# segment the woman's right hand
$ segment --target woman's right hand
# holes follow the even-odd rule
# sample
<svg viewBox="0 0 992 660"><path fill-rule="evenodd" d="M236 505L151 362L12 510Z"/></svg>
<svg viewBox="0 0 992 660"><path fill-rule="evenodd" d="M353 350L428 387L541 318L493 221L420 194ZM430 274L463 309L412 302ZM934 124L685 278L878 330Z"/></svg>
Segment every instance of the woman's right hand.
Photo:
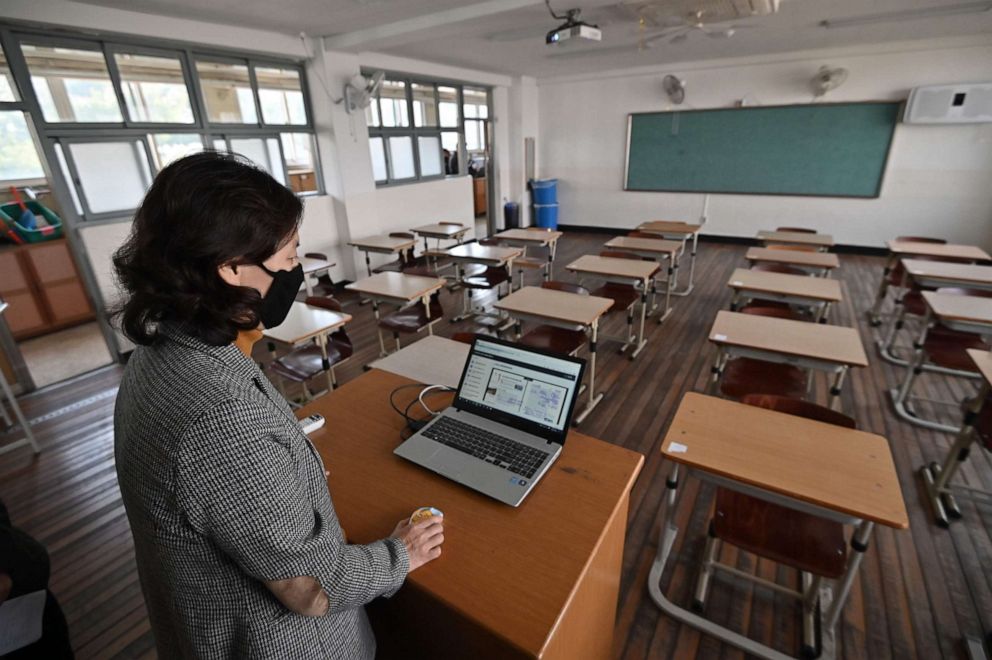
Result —
<svg viewBox="0 0 992 660"><path fill-rule="evenodd" d="M408 519L401 520L396 527L390 538L400 539L406 547L409 558L409 570L412 571L440 556L441 552L441 545L444 541L443 530L443 519L438 516L434 516L411 525Z"/></svg>

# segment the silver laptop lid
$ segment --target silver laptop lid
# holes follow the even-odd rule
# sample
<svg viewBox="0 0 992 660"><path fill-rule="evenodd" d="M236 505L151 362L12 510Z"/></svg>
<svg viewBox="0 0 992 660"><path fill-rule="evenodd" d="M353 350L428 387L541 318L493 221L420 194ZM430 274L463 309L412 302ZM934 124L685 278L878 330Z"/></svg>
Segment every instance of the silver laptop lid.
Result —
<svg viewBox="0 0 992 660"><path fill-rule="evenodd" d="M468 411L532 434L551 442L563 444L569 428L585 366L584 360L536 349L518 344L487 337L476 337L465 365L453 406L458 409Z"/></svg>

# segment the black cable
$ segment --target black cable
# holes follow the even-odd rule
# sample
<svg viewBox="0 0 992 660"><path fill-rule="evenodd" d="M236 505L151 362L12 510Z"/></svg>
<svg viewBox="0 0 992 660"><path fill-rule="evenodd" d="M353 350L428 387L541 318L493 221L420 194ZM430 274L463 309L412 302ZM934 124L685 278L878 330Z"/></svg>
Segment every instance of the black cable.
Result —
<svg viewBox="0 0 992 660"><path fill-rule="evenodd" d="M402 390L419 387L422 391L432 386L427 385L423 383L410 383L397 387L390 392L389 399L390 405L395 412L404 418L406 426L401 433L401 437L404 441L425 425L429 420L421 419L417 419L410 416L410 410L415 404L420 403L420 396L414 397L406 406L404 410L400 410L397 406L394 399L395 394ZM436 390L438 393L451 391L450 388ZM407 435L402 435L407 431L411 432Z"/></svg>

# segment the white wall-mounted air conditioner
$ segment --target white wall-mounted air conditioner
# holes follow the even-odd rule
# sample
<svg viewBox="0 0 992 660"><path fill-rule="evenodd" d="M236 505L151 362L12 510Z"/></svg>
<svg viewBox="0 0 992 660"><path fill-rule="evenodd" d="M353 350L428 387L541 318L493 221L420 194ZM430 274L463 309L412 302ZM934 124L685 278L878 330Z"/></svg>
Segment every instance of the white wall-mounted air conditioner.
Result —
<svg viewBox="0 0 992 660"><path fill-rule="evenodd" d="M992 122L992 82L925 86L912 89L905 108L904 121L910 124L947 124Z"/></svg>

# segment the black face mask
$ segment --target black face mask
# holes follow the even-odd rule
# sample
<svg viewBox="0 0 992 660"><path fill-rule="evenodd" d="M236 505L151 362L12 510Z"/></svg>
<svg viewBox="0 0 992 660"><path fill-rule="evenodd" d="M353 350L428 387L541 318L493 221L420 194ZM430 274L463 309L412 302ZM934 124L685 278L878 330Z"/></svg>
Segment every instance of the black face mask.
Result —
<svg viewBox="0 0 992 660"><path fill-rule="evenodd" d="M267 293L263 298L259 313L260 320L265 328L273 328L279 325L285 320L289 313L305 277L301 264L290 270L271 271L262 264L257 265L274 279Z"/></svg>

